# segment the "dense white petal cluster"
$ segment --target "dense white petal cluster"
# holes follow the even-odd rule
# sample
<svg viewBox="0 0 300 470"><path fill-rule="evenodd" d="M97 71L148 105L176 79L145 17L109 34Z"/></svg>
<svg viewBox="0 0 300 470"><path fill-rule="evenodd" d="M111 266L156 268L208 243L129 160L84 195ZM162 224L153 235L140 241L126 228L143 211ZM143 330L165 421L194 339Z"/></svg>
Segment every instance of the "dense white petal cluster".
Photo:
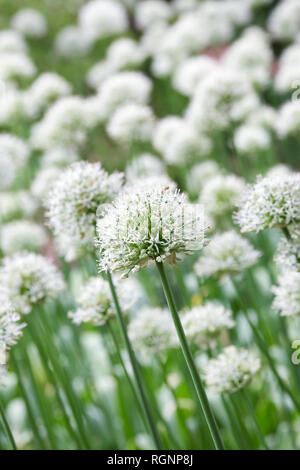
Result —
<svg viewBox="0 0 300 470"><path fill-rule="evenodd" d="M199 200L203 204L208 215L217 218L230 214L238 204L242 197L246 187L246 183L243 179L232 174L228 175L218 174L215 177L211 178L204 184Z"/></svg>
<svg viewBox="0 0 300 470"><path fill-rule="evenodd" d="M59 98L70 94L72 90L71 85L62 77L55 73L47 72L40 75L26 92L24 98L27 111L30 116L35 117L39 115L43 111L51 104Z"/></svg>
<svg viewBox="0 0 300 470"><path fill-rule="evenodd" d="M208 56L204 55L203 56L191 57L188 58L181 63L179 65L174 72L172 80L174 88L181 92L183 94L189 96L193 95L198 85L211 73L216 69L218 65L217 61Z"/></svg>
<svg viewBox="0 0 300 470"><path fill-rule="evenodd" d="M146 55L144 49L140 46L138 42L132 39L128 38L122 38L115 41L109 46L107 50L106 59L113 69L118 70L129 68L134 68L139 66L145 61Z"/></svg>
<svg viewBox="0 0 300 470"><path fill-rule="evenodd" d="M152 87L151 79L139 72L129 71L125 71L123 72L119 72L105 80L99 90L99 105L103 116L106 120L112 115L119 106L129 103L143 104L147 104L149 100Z"/></svg>
<svg viewBox="0 0 300 470"><path fill-rule="evenodd" d="M275 39L285 42L288 41L293 40L300 31L300 5L298 0L286 0L279 3L272 11L268 21L268 27L270 32Z"/></svg>
<svg viewBox="0 0 300 470"><path fill-rule="evenodd" d="M0 363L2 366L5 362L5 357L6 353L10 348L16 344L22 335L22 330L25 326L25 324L19 322L20 316L14 309L11 303L10 303L1 297L0 316ZM1 376L0 381L1 383Z"/></svg>
<svg viewBox="0 0 300 470"><path fill-rule="evenodd" d="M190 310L183 312L182 319L182 324L187 337L197 344L201 348L212 348L216 346L218 338L219 338L222 332L233 327L235 323L232 318L232 312L220 304L213 302L206 302L204 305L196 306Z"/></svg>
<svg viewBox="0 0 300 470"><path fill-rule="evenodd" d="M68 58L70 59L86 55L90 50L92 46L92 40L85 31L81 29L76 26L67 26L60 30L55 39L54 48L56 52L59 56Z"/></svg>
<svg viewBox="0 0 300 470"><path fill-rule="evenodd" d="M137 26L140 30L144 30L149 28L158 23L168 23L172 16L172 6L163 1L159 0L143 0L138 2L135 9L135 21Z"/></svg>
<svg viewBox="0 0 300 470"><path fill-rule="evenodd" d="M99 62L98 62L91 67L88 72L86 76L86 82L89 86L89 87L97 90L98 88L100 89L105 80L116 73L115 67L109 62L107 60L103 60Z"/></svg>
<svg viewBox="0 0 300 470"><path fill-rule="evenodd" d="M9 81L14 81L21 78L31 78L36 72L36 68L32 61L26 54L22 53L16 53L4 52L0 54L0 80L4 82Z"/></svg>
<svg viewBox="0 0 300 470"><path fill-rule="evenodd" d="M162 154L166 152L170 141L172 137L176 135L184 125L184 120L177 116L168 116L160 120L159 120L154 131L153 138L153 144L154 148Z"/></svg>
<svg viewBox="0 0 300 470"><path fill-rule="evenodd" d="M8 192L0 193L0 223L6 223L12 220L20 218L25 218L33 216L36 211L38 206L36 202L30 193L26 191L22 190L20 191Z"/></svg>
<svg viewBox="0 0 300 470"><path fill-rule="evenodd" d="M259 177L256 183L249 186L242 199L239 205L239 210L236 215L236 221L240 226L242 232L258 231L274 227L285 227L289 225L300 221L300 174L296 173L279 176L267 176L264 178Z"/></svg>
<svg viewBox="0 0 300 470"><path fill-rule="evenodd" d="M120 189L122 184L122 174L116 173L109 175L102 168L100 163L76 162L63 171L52 187L45 202L50 226L56 236L63 234L68 235L82 244L91 243L95 234L96 215L98 207L111 201L116 196Z"/></svg>
<svg viewBox="0 0 300 470"><path fill-rule="evenodd" d="M135 317L130 321L128 330L129 336L135 349L144 355L159 353L170 348L177 347L178 343L175 329L171 321L170 314L167 309L145 307L138 311Z"/></svg>
<svg viewBox="0 0 300 470"><path fill-rule="evenodd" d="M233 393L249 385L253 377L259 370L261 366L260 359L252 352L242 348L238 348L234 346L228 346L215 359L211 359L208 363L205 370L205 380L208 387L215 393Z"/></svg>
<svg viewBox="0 0 300 470"><path fill-rule="evenodd" d="M17 53L26 53L27 51L27 46L25 41L22 35L18 32L13 30L8 29L6 30L1 30L0 33L0 54L4 52Z"/></svg>
<svg viewBox="0 0 300 470"><path fill-rule="evenodd" d="M110 120L107 126L107 134L114 140L125 143L144 141L151 141L151 139L154 127L155 118L153 114L152 109L148 106L132 103L128 103L117 108Z"/></svg>
<svg viewBox="0 0 300 470"><path fill-rule="evenodd" d="M285 49L280 57L279 64L279 69L276 74L274 82L274 86L277 91L282 92L287 92L291 91L297 87L298 85L300 74L299 60L300 60L300 44L294 44Z"/></svg>
<svg viewBox="0 0 300 470"><path fill-rule="evenodd" d="M134 183L141 178L153 176L157 176L161 175L165 173L165 167L162 161L156 156L149 153L143 153L138 156L131 161L127 166L125 171L126 177L128 181Z"/></svg>
<svg viewBox="0 0 300 470"><path fill-rule="evenodd" d="M287 102L279 109L276 124L276 129L277 133L280 138L284 138L290 136L295 136L299 135L300 127L300 100L293 101Z"/></svg>
<svg viewBox="0 0 300 470"><path fill-rule="evenodd" d="M300 271L300 235L294 240L288 240L284 237L279 241L274 258L275 262L278 266L280 268L284 270Z"/></svg>
<svg viewBox="0 0 300 470"><path fill-rule="evenodd" d="M259 251L255 250L249 241L233 230L231 230L223 233L214 235L207 247L204 248L202 255L195 265L195 271L198 276L203 276L207 277L212 276L218 276L229 275L238 273L248 268L256 263L260 255Z"/></svg>
<svg viewBox="0 0 300 470"><path fill-rule="evenodd" d="M264 128L258 125L246 123L238 128L235 133L234 138L234 144L238 152L242 154L247 154L249 155L265 151L271 147L271 137L269 132Z"/></svg>
<svg viewBox="0 0 300 470"><path fill-rule="evenodd" d="M127 30L128 26L128 21L126 11L123 5L117 1L111 0L93 0L83 5L79 12L78 21L80 28L88 34L93 41L105 37L119 34Z"/></svg>
<svg viewBox="0 0 300 470"><path fill-rule="evenodd" d="M247 120L247 123L261 127L269 131L273 131L275 128L277 116L277 113L275 109L270 106L264 105L262 105L252 111Z"/></svg>
<svg viewBox="0 0 300 470"><path fill-rule="evenodd" d="M45 302L56 297L65 288L65 284L61 274L56 267L52 264L50 260L40 255L32 253L22 252L9 257L4 258L0 267L0 289L7 296L9 300L14 306L17 312L21 314L28 314L37 303Z"/></svg>
<svg viewBox="0 0 300 470"><path fill-rule="evenodd" d="M292 316L300 314L300 272L286 270L278 279L278 286L273 286L272 291L275 296L273 303L273 308L278 311L279 311L282 316Z"/></svg>
<svg viewBox="0 0 300 470"><path fill-rule="evenodd" d="M214 177L220 172L220 168L216 162L212 160L206 160L202 162L195 165L187 172L186 181L186 186L189 193L193 195L198 196L203 187L208 181L209 179Z"/></svg>
<svg viewBox="0 0 300 470"><path fill-rule="evenodd" d="M43 14L39 11L35 9L31 8L24 8L19 10L12 18L11 23L11 27L21 33L25 36L29 37L40 38L47 34L48 28L46 20Z"/></svg>
<svg viewBox="0 0 300 470"><path fill-rule="evenodd" d="M197 205L189 204L184 195L173 189L166 187L153 187L152 189L146 188L138 192L130 191L120 195L107 210L103 218L98 220L97 226L99 267L101 271L109 270L114 271L121 271L126 275L131 271L135 271L144 266L151 260L161 262L165 260L175 264L176 256L182 253L189 253L201 249L205 243L205 232L204 219L201 208Z"/></svg>
<svg viewBox="0 0 300 470"><path fill-rule="evenodd" d="M45 229L41 226L33 222L26 220L21 220L17 221L13 221L1 227L0 238L1 251L6 255L10 255L19 251L27 250L28 251L38 251L46 244L47 236Z"/></svg>
<svg viewBox="0 0 300 470"><path fill-rule="evenodd" d="M17 175L19 170L24 167L28 160L30 154L30 150L26 142L19 138L11 134L3 133L0 136L0 189L5 189L9 187L14 181Z"/></svg>
<svg viewBox="0 0 300 470"><path fill-rule="evenodd" d="M7 126L11 125L12 122L18 122L19 118L26 118L26 112L24 103L23 92L18 89L11 83L0 83L0 125Z"/></svg>

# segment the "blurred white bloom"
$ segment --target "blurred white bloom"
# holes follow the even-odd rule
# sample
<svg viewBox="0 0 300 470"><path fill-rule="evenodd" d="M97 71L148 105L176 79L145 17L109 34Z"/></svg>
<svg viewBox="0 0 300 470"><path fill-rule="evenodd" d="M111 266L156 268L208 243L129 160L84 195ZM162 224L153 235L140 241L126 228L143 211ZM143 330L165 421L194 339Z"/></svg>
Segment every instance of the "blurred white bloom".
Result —
<svg viewBox="0 0 300 470"><path fill-rule="evenodd" d="M109 36L121 34L128 29L128 21L125 8L119 2L112 0L93 0L82 6L83 7L79 10L78 21L80 28L86 32L92 40L95 40Z"/></svg>
<svg viewBox="0 0 300 470"><path fill-rule="evenodd" d="M212 160L206 160L191 167L191 169L187 172L186 177L186 185L188 192L194 195L199 195L200 192L209 179L215 176L220 172L220 168L216 162Z"/></svg>
<svg viewBox="0 0 300 470"><path fill-rule="evenodd" d="M271 139L270 135L268 131L262 127L258 125L246 123L238 128L235 133L234 138L234 144L238 152L244 154L253 154L267 150L271 147Z"/></svg>
<svg viewBox="0 0 300 470"><path fill-rule="evenodd" d="M281 238L278 244L275 254L274 258L275 262L280 269L287 270L300 271L300 233L298 236L291 240L287 240L285 237Z"/></svg>
<svg viewBox="0 0 300 470"><path fill-rule="evenodd" d="M132 39L128 38L122 38L117 40L116 40L108 47L106 57L106 61L116 70L139 67L143 63L146 57L145 52L138 42Z"/></svg>
<svg viewBox="0 0 300 470"><path fill-rule="evenodd" d="M108 282L100 277L91 277L88 281L81 289L76 299L79 306L75 311L68 313L68 317L72 319L75 324L88 323L99 326L104 324L116 315L115 307ZM136 301L139 295L139 285L131 279L124 280L122 281L113 279L116 288L119 301L123 313L126 313Z"/></svg>
<svg viewBox="0 0 300 470"><path fill-rule="evenodd" d="M172 324L169 311L167 309L144 307L136 313L135 317L130 321L128 329L129 336L135 349L144 355L159 353L167 349L178 346L178 342L175 329Z"/></svg>
<svg viewBox="0 0 300 470"><path fill-rule="evenodd" d="M242 232L258 231L274 227L285 227L293 223L300 221L300 175L296 173L276 177L270 176L263 178L258 178L256 183L248 187L239 205L239 210L236 216L236 221L240 226Z"/></svg>
<svg viewBox="0 0 300 470"><path fill-rule="evenodd" d="M0 54L0 80L5 81L14 81L15 79L26 78L31 78L36 72L36 68L32 61L26 54L22 53L16 53L4 52Z"/></svg>
<svg viewBox="0 0 300 470"><path fill-rule="evenodd" d="M245 349L232 346L228 346L215 359L211 359L208 363L205 370L205 380L208 387L215 393L233 393L249 385L253 377L259 370L261 366L261 362L254 353Z"/></svg>
<svg viewBox="0 0 300 470"><path fill-rule="evenodd" d="M140 42L141 46L147 55L151 55L155 54L160 46L161 42L163 38L167 28L166 24L159 23L155 23L154 25L150 27L145 31L141 37Z"/></svg>
<svg viewBox="0 0 300 470"><path fill-rule="evenodd" d="M58 255L65 259L66 263L71 263L78 260L87 254L90 247L86 247L82 245L78 240L74 240L72 236L63 233L54 237L54 242Z"/></svg>
<svg viewBox="0 0 300 470"><path fill-rule="evenodd" d="M217 68L218 64L215 60L207 56L203 55L204 56L192 57L188 58L179 65L174 72L173 76L172 81L174 88L181 92L183 94L189 96L193 95L197 87L201 82L204 79L212 72Z"/></svg>
<svg viewBox="0 0 300 470"><path fill-rule="evenodd" d="M67 26L60 30L55 39L54 47L57 54L60 56L68 58L72 58L86 55L90 51L92 44L91 40L88 36L85 30L80 29L76 26Z"/></svg>
<svg viewBox="0 0 300 470"><path fill-rule="evenodd" d="M274 178L286 176L290 175L293 173L291 169L288 166L284 164L278 164L270 168L266 174L266 176Z"/></svg>
<svg viewBox="0 0 300 470"><path fill-rule="evenodd" d="M53 183L57 180L61 173L61 168L54 166L50 166L42 169L38 171L31 185L31 193L38 201L43 202L47 197L50 189Z"/></svg>
<svg viewBox="0 0 300 470"><path fill-rule="evenodd" d="M282 316L291 316L300 314L300 272L286 270L278 279L278 286L273 286L272 291L275 296L273 303L273 308L281 313Z"/></svg>
<svg viewBox="0 0 300 470"><path fill-rule="evenodd" d="M147 104L149 100L152 87L151 79L139 72L129 71L124 72L120 72L106 79L103 83L99 90L99 105L104 118L109 118L118 107L128 103Z"/></svg>
<svg viewBox="0 0 300 470"><path fill-rule="evenodd" d="M143 30L147 29L152 26L158 23L168 23L171 18L172 14L172 6L163 1L159 0L144 0L138 2L135 9L135 21L137 25L138 29Z"/></svg>
<svg viewBox="0 0 300 470"><path fill-rule="evenodd" d="M19 323L20 317L18 313L14 309L11 303L5 300L5 298L0 297L1 301L0 312L0 364L4 366L5 360L5 355L8 350L17 343L22 335L22 330L25 326L25 323ZM1 371L0 373L0 383L1 381Z"/></svg>
<svg viewBox="0 0 300 470"><path fill-rule="evenodd" d="M55 297L65 288L65 284L61 274L56 267L52 264L50 260L42 256L32 253L22 252L9 257L4 258L0 267L0 290L6 294L18 313L25 314L29 313L35 304L47 301Z"/></svg>
<svg viewBox="0 0 300 470"><path fill-rule="evenodd" d="M92 88L98 90L96 89L100 88L105 80L114 74L115 74L116 70L112 63L107 61L108 60L103 60L93 65L89 70L86 77L86 81L88 85Z"/></svg>
<svg viewBox="0 0 300 470"><path fill-rule="evenodd" d="M35 9L31 8L25 8L17 11L17 12L12 18L11 23L11 27L24 35L29 37L40 38L46 35L48 28L46 20L43 14L39 11Z"/></svg>
<svg viewBox="0 0 300 470"><path fill-rule="evenodd" d="M204 184L199 200L204 206L207 213L211 216L215 218L226 216L226 215L231 213L238 204L246 187L245 181L241 178L232 174L228 175L218 174L216 176L211 178Z"/></svg>
<svg viewBox="0 0 300 470"><path fill-rule="evenodd" d="M177 254L190 252L201 249L206 242L205 235L204 219L200 207L188 203L185 196L177 191L166 187L155 187L150 190L146 188L137 192L132 191L119 195L107 210L103 218L99 219L97 225L99 267L101 271L123 271L125 275L142 267L152 260L159 262L166 261L175 264Z"/></svg>
<svg viewBox="0 0 300 470"><path fill-rule="evenodd" d="M203 253L195 265L195 271L198 276L203 276L207 277L212 276L219 276L234 274L238 273L248 268L256 263L260 255L259 251L255 250L249 242L235 231L231 230L223 233L214 235L208 245L203 251Z"/></svg>
<svg viewBox="0 0 300 470"><path fill-rule="evenodd" d="M53 166L63 167L67 166L76 161L80 159L78 152L74 148L70 147L54 147L44 153L41 157L41 166L45 168Z"/></svg>
<svg viewBox="0 0 300 470"><path fill-rule="evenodd" d="M293 101L287 102L279 109L278 114L276 125L276 130L279 137L282 138L292 135L298 136L300 129L300 100Z"/></svg>
<svg viewBox="0 0 300 470"><path fill-rule="evenodd" d="M160 120L159 120L154 130L153 139L153 145L156 150L163 154L167 151L170 140L176 135L185 124L183 119L178 116L168 116Z"/></svg>
<svg viewBox="0 0 300 470"><path fill-rule="evenodd" d="M232 319L232 312L221 305L210 301L200 306L196 306L189 310L184 312L181 317L182 323L186 336L194 342L201 348L212 348L216 346L218 338L219 338L222 332L233 327L235 323Z"/></svg>
<svg viewBox="0 0 300 470"><path fill-rule="evenodd" d="M163 162L156 156L149 153L143 153L133 159L127 166L125 172L127 180L133 183L138 179L151 176L158 176L165 173L165 168Z"/></svg>
<svg viewBox="0 0 300 470"><path fill-rule="evenodd" d="M70 146L81 145L86 141L88 131L92 125L89 113L86 107L86 102L84 98L78 96L62 97L53 104L47 111L42 120L33 126L31 134L31 141L34 147L45 150L59 146Z"/></svg>
<svg viewBox="0 0 300 470"><path fill-rule="evenodd" d="M229 69L219 68L207 76L199 85L191 101L186 113L187 120L197 129L217 130L221 130L225 129L234 123L241 121L249 116L253 110L257 109L259 105L259 99L245 75Z"/></svg>
<svg viewBox="0 0 300 470"><path fill-rule="evenodd" d="M300 44L293 44L284 50L279 60L279 68L276 74L274 81L274 85L276 90L280 92L287 92L291 91L298 86L298 83L300 75L300 69L299 65L300 57Z"/></svg>
<svg viewBox="0 0 300 470"><path fill-rule="evenodd" d="M152 109L148 106L133 103L129 103L118 107L110 119L106 129L109 136L114 140L125 143L144 141L151 141L151 139L154 127L155 118L153 114Z"/></svg>
<svg viewBox="0 0 300 470"><path fill-rule="evenodd" d="M37 204L29 192L25 191L15 191L13 192L8 192L0 193L0 223L6 223L12 220L20 218L24 218L33 216L37 209Z"/></svg>
<svg viewBox="0 0 300 470"><path fill-rule="evenodd" d="M45 244L47 240L47 235L45 229L41 226L33 222L26 220L20 220L16 221L13 221L1 227L0 238L2 251L6 255L10 255L16 252L25 250L30 251L39 251Z"/></svg>
<svg viewBox="0 0 300 470"><path fill-rule="evenodd" d="M3 133L0 136L0 189L4 189L9 187L14 181L17 174L20 169L24 167L28 160L30 154L30 150L27 144L21 139L11 134Z"/></svg>
<svg viewBox="0 0 300 470"><path fill-rule="evenodd" d="M0 83L0 125L7 125L9 126L20 118L26 118L26 112L24 104L23 92L15 88L15 86L11 83Z"/></svg>
<svg viewBox="0 0 300 470"><path fill-rule="evenodd" d="M59 98L71 94L72 88L70 84L62 77L55 73L47 72L40 75L26 92L24 96L25 104L28 114L32 117L36 117L55 101Z"/></svg>
<svg viewBox="0 0 300 470"><path fill-rule="evenodd" d="M286 0L280 2L273 10L268 20L268 28L273 37L277 40L284 41L284 42L293 40L300 31L300 4L298 0Z"/></svg>
<svg viewBox="0 0 300 470"><path fill-rule="evenodd" d="M128 182L124 187L124 192L129 192L150 191L154 188L159 187L167 187L173 190L177 189L177 184L165 173L161 173L163 174L145 176Z"/></svg>
<svg viewBox="0 0 300 470"><path fill-rule="evenodd" d="M100 163L91 163L80 161L73 164L61 173L57 180L52 186L45 203L50 226L56 236L63 234L69 235L75 240L84 244L92 242L95 233L96 215L98 207L111 201L117 194L121 188L122 180L122 174L116 173L109 175L102 168Z"/></svg>
<svg viewBox="0 0 300 470"><path fill-rule="evenodd" d="M0 33L0 53L6 52L15 53L26 53L27 51L27 45L23 37L19 32L12 30L6 29L8 30L1 30Z"/></svg>
<svg viewBox="0 0 300 470"><path fill-rule="evenodd" d="M263 105L252 111L247 120L248 124L259 126L269 131L273 131L275 128L277 116L277 112L274 107L273 109L271 106Z"/></svg>

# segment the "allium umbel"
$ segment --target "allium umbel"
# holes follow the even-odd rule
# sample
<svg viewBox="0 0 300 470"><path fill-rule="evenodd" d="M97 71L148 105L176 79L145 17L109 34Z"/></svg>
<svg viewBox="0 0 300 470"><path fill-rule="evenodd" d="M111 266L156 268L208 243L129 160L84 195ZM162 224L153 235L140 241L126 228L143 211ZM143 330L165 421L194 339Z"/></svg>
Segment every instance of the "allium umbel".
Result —
<svg viewBox="0 0 300 470"><path fill-rule="evenodd" d="M135 271L146 265L150 260L160 262L165 261L175 265L177 256L181 253L189 253L202 248L205 244L205 229L203 213L200 206L189 204L184 194L168 187L160 187L149 190L131 191L120 195L107 210L103 218L98 220L97 227L97 241L100 271L121 271L126 275L131 271Z"/></svg>

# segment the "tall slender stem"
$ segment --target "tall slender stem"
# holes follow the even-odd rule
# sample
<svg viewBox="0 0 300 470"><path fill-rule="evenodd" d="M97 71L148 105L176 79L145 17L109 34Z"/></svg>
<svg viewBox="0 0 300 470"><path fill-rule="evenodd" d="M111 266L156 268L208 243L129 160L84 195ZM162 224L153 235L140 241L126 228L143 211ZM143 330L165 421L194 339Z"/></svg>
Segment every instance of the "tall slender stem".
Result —
<svg viewBox="0 0 300 470"><path fill-rule="evenodd" d="M192 355L176 308L165 272L163 264L158 262L156 263L162 282L163 288L168 305L173 318L174 323L181 345L182 350L195 387L196 392L199 400L216 449L221 450L225 449L222 438L209 403L205 390L199 375Z"/></svg>
<svg viewBox="0 0 300 470"><path fill-rule="evenodd" d="M144 409L144 410L153 439L157 449L162 449L162 445L155 423L146 394L144 388L143 381L136 357L135 356L127 331L126 325L124 319L120 306L115 288L112 279L110 272L108 270L107 276L116 310L117 315L120 326L124 340L131 363L137 386Z"/></svg>
<svg viewBox="0 0 300 470"><path fill-rule="evenodd" d="M268 445L267 445L263 434L258 423L254 409L250 399L247 393L243 388L241 391L241 393L244 401L247 407L249 413L252 417L260 440L263 446L266 450L270 450L269 449Z"/></svg>
<svg viewBox="0 0 300 470"><path fill-rule="evenodd" d="M0 415L3 422L4 427L13 450L17 450L17 447L11 430L5 415L5 413L2 407L1 402L0 404Z"/></svg>

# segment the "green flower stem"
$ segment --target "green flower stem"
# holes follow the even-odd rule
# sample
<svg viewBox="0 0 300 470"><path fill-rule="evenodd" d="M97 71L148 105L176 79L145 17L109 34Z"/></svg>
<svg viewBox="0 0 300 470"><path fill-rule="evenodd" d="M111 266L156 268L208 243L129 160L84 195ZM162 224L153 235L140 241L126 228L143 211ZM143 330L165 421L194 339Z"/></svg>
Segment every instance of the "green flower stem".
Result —
<svg viewBox="0 0 300 470"><path fill-rule="evenodd" d="M0 404L0 416L2 420L3 424L9 440L13 450L17 450L17 447L11 430L7 420L6 417L4 410L2 407L1 402Z"/></svg>
<svg viewBox="0 0 300 470"><path fill-rule="evenodd" d="M226 398L223 393L221 396L222 403L229 421L231 429L232 429L232 433L240 449L245 450L249 449L248 448L247 443L241 430L237 419L234 413L226 399Z"/></svg>
<svg viewBox="0 0 300 470"><path fill-rule="evenodd" d="M254 424L256 428L258 436L265 450L269 450L269 448L266 442L257 420L255 411L251 401L247 392L244 388L240 392L243 398L243 400L247 408L250 415L252 416Z"/></svg>
<svg viewBox="0 0 300 470"><path fill-rule="evenodd" d="M186 338L173 298L165 272L163 264L157 262L156 264L160 275L165 295L174 323L181 345L185 360L191 375L197 395L199 400L208 426L216 449L221 450L225 449L220 432L209 404L205 390L199 375Z"/></svg>
<svg viewBox="0 0 300 470"><path fill-rule="evenodd" d="M139 366L129 339L125 322L119 303L115 288L112 279L110 272L108 270L107 276L116 310L117 315L119 323L127 350L131 363L137 386L144 409L145 415L147 419L150 431L157 449L162 449L162 445L156 426L144 388L143 381L139 367Z"/></svg>

